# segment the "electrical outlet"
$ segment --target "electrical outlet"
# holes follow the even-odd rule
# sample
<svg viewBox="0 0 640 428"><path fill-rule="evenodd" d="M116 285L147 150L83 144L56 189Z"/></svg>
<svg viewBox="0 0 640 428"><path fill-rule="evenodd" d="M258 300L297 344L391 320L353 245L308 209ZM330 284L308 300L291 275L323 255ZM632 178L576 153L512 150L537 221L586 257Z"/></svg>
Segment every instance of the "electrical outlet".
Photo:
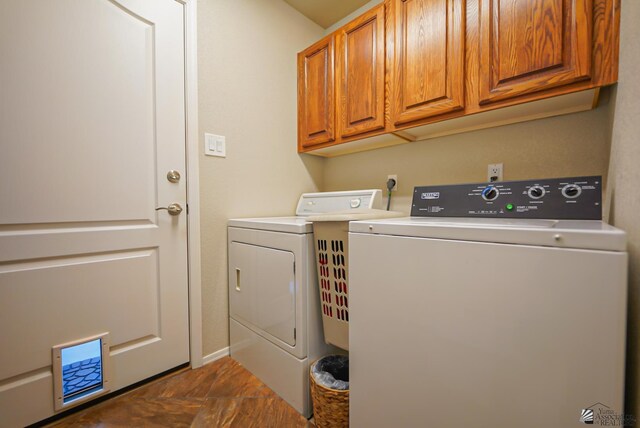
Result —
<svg viewBox="0 0 640 428"><path fill-rule="evenodd" d="M391 191L397 191L398 185L398 180L397 175L393 174L394 175L388 175L387 180L391 179L395 180L395 184ZM386 185L385 186L386 188Z"/></svg>
<svg viewBox="0 0 640 428"><path fill-rule="evenodd" d="M489 164L488 167L488 177L487 182L503 181L503 165L502 163L498 163L496 164Z"/></svg>

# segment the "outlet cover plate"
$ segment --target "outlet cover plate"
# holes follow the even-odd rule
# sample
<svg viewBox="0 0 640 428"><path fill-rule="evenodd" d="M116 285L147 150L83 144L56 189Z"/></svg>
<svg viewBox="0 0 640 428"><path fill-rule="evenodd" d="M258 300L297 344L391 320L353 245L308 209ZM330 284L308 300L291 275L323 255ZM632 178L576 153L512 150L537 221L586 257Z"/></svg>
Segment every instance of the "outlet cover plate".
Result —
<svg viewBox="0 0 640 428"><path fill-rule="evenodd" d="M498 163L496 164L490 164L488 165L487 180L488 182L492 182L503 181L503 165L502 163Z"/></svg>
<svg viewBox="0 0 640 428"><path fill-rule="evenodd" d="M395 184L393 188L390 190L393 192L397 191L398 187L398 181L397 174L392 174L387 176L387 182L389 179L393 179L395 180ZM386 188L386 185L385 186Z"/></svg>

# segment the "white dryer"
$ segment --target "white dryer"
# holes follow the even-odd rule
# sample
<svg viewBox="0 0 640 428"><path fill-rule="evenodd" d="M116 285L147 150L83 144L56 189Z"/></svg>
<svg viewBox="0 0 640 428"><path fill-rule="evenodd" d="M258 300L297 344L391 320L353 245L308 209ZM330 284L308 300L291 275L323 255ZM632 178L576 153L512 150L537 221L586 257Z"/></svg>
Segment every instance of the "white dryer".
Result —
<svg viewBox="0 0 640 428"><path fill-rule="evenodd" d="M411 218L350 222L350 420L353 427L409 427L556 428L577 427L591 423L600 426L624 419L623 412L627 278L626 233L597 220L601 207L599 176L574 179L415 188Z"/></svg>
<svg viewBox="0 0 640 428"><path fill-rule="evenodd" d="M228 225L230 355L306 417L310 417L312 412L309 390L309 367L312 362L326 354L340 351L324 343L317 284L312 223L306 220L307 216L335 211L363 208L380 208L382 204L381 190L363 190L359 191L311 193L301 195L294 217L230 219Z"/></svg>

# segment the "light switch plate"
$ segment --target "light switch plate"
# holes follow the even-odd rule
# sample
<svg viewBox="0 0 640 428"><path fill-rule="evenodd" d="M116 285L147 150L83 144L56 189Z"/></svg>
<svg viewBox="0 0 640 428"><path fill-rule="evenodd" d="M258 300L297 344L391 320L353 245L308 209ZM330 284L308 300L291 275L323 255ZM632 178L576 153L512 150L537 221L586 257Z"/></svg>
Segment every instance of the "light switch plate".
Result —
<svg viewBox="0 0 640 428"><path fill-rule="evenodd" d="M225 136L218 135L205 133L205 155L212 156L222 157L226 157L226 141Z"/></svg>

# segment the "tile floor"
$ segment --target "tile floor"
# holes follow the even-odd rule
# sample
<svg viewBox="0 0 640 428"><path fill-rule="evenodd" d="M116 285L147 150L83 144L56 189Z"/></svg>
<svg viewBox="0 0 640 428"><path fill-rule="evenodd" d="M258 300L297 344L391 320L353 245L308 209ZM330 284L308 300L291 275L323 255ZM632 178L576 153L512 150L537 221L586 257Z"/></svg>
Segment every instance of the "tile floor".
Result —
<svg viewBox="0 0 640 428"><path fill-rule="evenodd" d="M172 374L124 394L96 405L48 425L50 427L93 427L97 428L126 427L276 427L313 427L312 423L308 421L248 371L228 356L194 370L187 370Z"/></svg>

